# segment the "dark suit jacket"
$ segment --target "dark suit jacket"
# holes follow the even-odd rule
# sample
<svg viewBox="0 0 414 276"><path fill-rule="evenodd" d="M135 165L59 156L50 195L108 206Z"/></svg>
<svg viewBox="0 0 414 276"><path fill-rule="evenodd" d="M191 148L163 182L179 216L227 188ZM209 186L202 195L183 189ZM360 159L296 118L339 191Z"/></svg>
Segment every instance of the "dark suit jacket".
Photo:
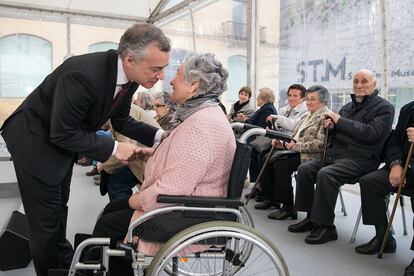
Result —
<svg viewBox="0 0 414 276"><path fill-rule="evenodd" d="M400 160L405 164L409 150L410 144L408 141L406 130L409 126L414 127L414 100L401 108L398 121L395 129L392 133L385 149L385 154L386 164L389 166L390 163L395 160ZM412 172L414 171L413 165L411 168Z"/></svg>
<svg viewBox="0 0 414 276"><path fill-rule="evenodd" d="M110 118L113 126L116 131L151 147L157 128L136 121L129 116L131 98L139 84L134 83L115 110L111 110L116 85L118 56L115 50L110 51L82 55L70 58L52 72L25 100L3 124L3 136L14 161L18 166L31 171L34 175L42 177L47 175L54 179L64 177L63 173L69 169L77 153L84 153L96 160L103 162L110 158L114 145L114 141L105 137L96 135L95 132Z"/></svg>

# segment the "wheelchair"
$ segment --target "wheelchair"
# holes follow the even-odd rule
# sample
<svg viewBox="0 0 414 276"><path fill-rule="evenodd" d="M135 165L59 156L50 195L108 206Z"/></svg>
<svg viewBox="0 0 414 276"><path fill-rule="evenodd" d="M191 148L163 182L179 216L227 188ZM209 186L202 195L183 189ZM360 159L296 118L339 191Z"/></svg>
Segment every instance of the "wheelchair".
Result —
<svg viewBox="0 0 414 276"><path fill-rule="evenodd" d="M232 128L243 128L248 130L238 140L230 175L227 198L221 198L159 195L156 202L172 204L173 205L148 212L130 224L127 234L127 244L121 243L116 244L108 238L90 238L81 242L75 251L69 272L48 275L66 275L75 276L79 270L91 270L96 272L100 275L109 275L109 258L129 258L132 262L132 269L135 276L175 275L196 276L241 275L267 275L271 276L280 275L284 276L289 275L288 268L281 253L271 241L254 228L253 221L243 203L241 199L242 192L249 165L251 149L246 142L248 138L254 135L263 135L280 139L291 140L286 134L275 131L267 130L240 123L233 123ZM144 241L161 243L165 243L155 256L148 256L135 250L132 242L135 235ZM83 252L92 246L99 246L101 251L101 259L99 263L92 263L80 260Z"/></svg>

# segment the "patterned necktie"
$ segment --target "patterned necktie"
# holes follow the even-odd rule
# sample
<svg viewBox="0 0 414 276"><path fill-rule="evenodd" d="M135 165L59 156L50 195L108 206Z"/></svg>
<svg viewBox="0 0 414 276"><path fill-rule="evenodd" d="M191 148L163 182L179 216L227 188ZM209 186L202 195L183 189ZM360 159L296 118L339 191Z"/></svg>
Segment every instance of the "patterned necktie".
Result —
<svg viewBox="0 0 414 276"><path fill-rule="evenodd" d="M111 113L118 107L122 99L127 93L132 84L132 82L128 82L128 83L123 84L114 99L112 104Z"/></svg>
<svg viewBox="0 0 414 276"><path fill-rule="evenodd" d="M293 110L289 108L285 114L285 117L289 118L290 115L292 111Z"/></svg>

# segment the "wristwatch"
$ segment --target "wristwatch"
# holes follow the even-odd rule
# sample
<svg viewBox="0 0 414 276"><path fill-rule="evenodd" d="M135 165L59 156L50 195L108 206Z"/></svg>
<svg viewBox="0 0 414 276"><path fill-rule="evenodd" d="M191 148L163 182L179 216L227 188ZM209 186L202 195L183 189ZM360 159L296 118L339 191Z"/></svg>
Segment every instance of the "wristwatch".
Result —
<svg viewBox="0 0 414 276"><path fill-rule="evenodd" d="M394 159L391 163L390 161L389 167L391 168L395 165L402 165L402 161L398 159L395 160Z"/></svg>

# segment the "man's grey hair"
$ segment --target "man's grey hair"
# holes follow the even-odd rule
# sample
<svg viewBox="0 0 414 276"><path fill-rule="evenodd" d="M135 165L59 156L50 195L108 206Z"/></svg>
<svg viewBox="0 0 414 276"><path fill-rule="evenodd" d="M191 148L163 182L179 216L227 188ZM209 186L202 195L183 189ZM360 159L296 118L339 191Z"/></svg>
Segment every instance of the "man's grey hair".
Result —
<svg viewBox="0 0 414 276"><path fill-rule="evenodd" d="M225 91L227 90L228 71L222 67L222 63L215 59L214 55L210 53L205 54L193 54L186 58L184 64L185 68L184 73L185 80L190 83L197 81L199 81L199 88L197 92L196 91L197 95L211 94L215 94L219 96Z"/></svg>
<svg viewBox="0 0 414 276"><path fill-rule="evenodd" d="M157 92L152 94L154 101L158 99L161 103L165 105L171 109L175 109L174 106L174 105L171 100L170 94L169 93L164 91L165 92Z"/></svg>
<svg viewBox="0 0 414 276"><path fill-rule="evenodd" d="M358 73L363 73L367 75L371 78L372 78L373 81L377 82L376 75L374 72L368 69L361 69L357 71L354 75L354 76Z"/></svg>
<svg viewBox="0 0 414 276"><path fill-rule="evenodd" d="M312 93L317 92L319 95L320 101L326 105L328 104L329 96L329 91L324 86L318 85L314 85L310 87L306 90L306 91L305 95L308 95L308 93Z"/></svg>
<svg viewBox="0 0 414 276"><path fill-rule="evenodd" d="M140 61L146 57L148 47L147 46L152 43L156 43L157 47L163 52L168 52L171 50L170 41L165 35L162 30L155 26L151 24L147 23L136 23L124 32L120 40L118 48L118 55L123 59L128 52L133 55L136 61Z"/></svg>

